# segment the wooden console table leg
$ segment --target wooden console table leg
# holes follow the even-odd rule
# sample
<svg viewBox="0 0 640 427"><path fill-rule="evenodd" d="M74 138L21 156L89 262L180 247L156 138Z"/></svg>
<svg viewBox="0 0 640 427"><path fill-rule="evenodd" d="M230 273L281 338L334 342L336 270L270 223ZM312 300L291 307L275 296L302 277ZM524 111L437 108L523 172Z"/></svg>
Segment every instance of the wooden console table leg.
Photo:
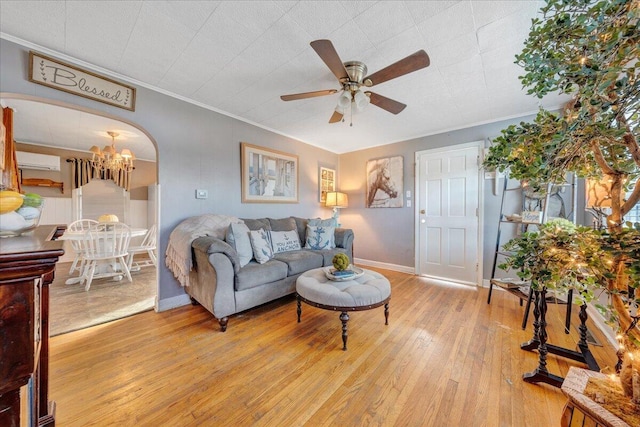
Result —
<svg viewBox="0 0 640 427"><path fill-rule="evenodd" d="M302 313L301 304L301 300L299 295L296 295L297 303L297 313L298 323L302 322L301 321L301 311Z"/></svg>
<svg viewBox="0 0 640 427"><path fill-rule="evenodd" d="M347 336L348 338L347 329L347 323L349 319L349 316L347 312L341 312L340 319L342 323L342 333L343 347L343 351L347 351Z"/></svg>
<svg viewBox="0 0 640 427"><path fill-rule="evenodd" d="M547 303L546 302L546 288L543 287L538 296L539 316L538 341L539 341L538 349L539 357L539 363L537 368L531 372L523 374L523 381L531 383L543 382L560 388L564 379L548 372L546 365L547 364L546 360L548 351L547 347L546 318Z"/></svg>
<svg viewBox="0 0 640 427"><path fill-rule="evenodd" d="M571 322L571 317L573 301L573 289L568 290L567 301L567 306L565 318L565 334L570 334Z"/></svg>
<svg viewBox="0 0 640 427"><path fill-rule="evenodd" d="M538 333L539 335L540 321L540 312L539 305L540 295L540 291L534 291L534 308L533 315L534 313L533 330L533 335L531 339L527 342L521 344L521 349L531 351L537 348L539 344Z"/></svg>
<svg viewBox="0 0 640 427"><path fill-rule="evenodd" d="M522 325L521 326L524 331L525 331L528 320L531 305L533 297L533 292L534 292L533 288L530 288L529 294L527 300L525 311L525 313L523 317ZM520 299L520 304L522 307L522 299Z"/></svg>
<svg viewBox="0 0 640 427"><path fill-rule="evenodd" d="M596 371L600 370L599 366L597 362L591 353L588 345L587 338L587 333L588 329L586 323L588 317L587 312L587 307L585 303L580 307L579 318L581 322L579 328L579 332L580 338L578 343L578 347L583 358L584 363L588 366L590 370Z"/></svg>

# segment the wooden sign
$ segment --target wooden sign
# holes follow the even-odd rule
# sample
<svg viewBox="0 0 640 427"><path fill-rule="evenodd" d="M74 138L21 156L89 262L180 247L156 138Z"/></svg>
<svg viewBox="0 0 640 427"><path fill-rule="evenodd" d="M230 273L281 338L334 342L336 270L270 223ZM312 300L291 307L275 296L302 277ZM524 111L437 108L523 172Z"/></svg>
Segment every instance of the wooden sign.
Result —
<svg viewBox="0 0 640 427"><path fill-rule="evenodd" d="M132 111L135 111L135 88L123 84L58 60L30 51L29 58L29 81L97 101Z"/></svg>
<svg viewBox="0 0 640 427"><path fill-rule="evenodd" d="M522 223L540 224L542 219L542 212L540 211L523 211L522 214Z"/></svg>

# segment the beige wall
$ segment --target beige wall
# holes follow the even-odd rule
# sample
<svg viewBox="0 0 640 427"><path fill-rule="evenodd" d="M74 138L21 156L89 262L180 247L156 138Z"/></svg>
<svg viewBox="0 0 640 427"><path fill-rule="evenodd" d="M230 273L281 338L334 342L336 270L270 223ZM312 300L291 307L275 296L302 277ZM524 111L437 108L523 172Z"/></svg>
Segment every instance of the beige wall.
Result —
<svg viewBox="0 0 640 427"><path fill-rule="evenodd" d="M29 144L17 142L16 146L18 151L28 152L60 156L60 171L46 171L22 169L22 178L33 178L50 179L57 182L63 182L63 194L58 188L36 187L24 187L23 192L34 192L39 194L44 197L57 197L70 198L72 189L71 164L65 161L69 158L91 158L90 153ZM135 160L135 169L132 173L132 179L130 195L132 200L147 200L147 187L156 183L156 163L147 161Z"/></svg>
<svg viewBox="0 0 640 427"><path fill-rule="evenodd" d="M487 142L499 135L501 130L511 124L533 119L531 117L516 118L428 136L344 154L340 156L339 181L339 189L349 195L349 207L341 211L341 221L344 227L353 228L355 233L354 250L354 258L390 265L404 271L413 271L415 262L415 176L415 152L479 141ZM404 157L404 191L411 191L412 207L406 207L406 200L403 208L365 208L365 189L366 164L368 160L399 155ZM500 198L492 193L492 181L486 181L484 192L484 223L480 226L484 238L483 259L483 276L487 279L491 269L499 216Z"/></svg>

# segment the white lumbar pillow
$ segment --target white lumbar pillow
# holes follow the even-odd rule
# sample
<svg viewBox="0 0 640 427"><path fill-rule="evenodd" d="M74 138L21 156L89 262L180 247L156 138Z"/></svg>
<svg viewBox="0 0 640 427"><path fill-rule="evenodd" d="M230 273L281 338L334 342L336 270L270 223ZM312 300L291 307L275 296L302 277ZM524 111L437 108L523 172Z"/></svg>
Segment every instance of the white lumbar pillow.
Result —
<svg viewBox="0 0 640 427"><path fill-rule="evenodd" d="M292 230L290 231L270 231L269 233L272 245L273 252L274 254L282 252L292 251L301 249L300 241L296 230Z"/></svg>
<svg viewBox="0 0 640 427"><path fill-rule="evenodd" d="M253 257L253 251L250 240L248 227L243 223L233 223L229 225L225 239L236 251L239 258L240 266L243 267L250 262Z"/></svg>

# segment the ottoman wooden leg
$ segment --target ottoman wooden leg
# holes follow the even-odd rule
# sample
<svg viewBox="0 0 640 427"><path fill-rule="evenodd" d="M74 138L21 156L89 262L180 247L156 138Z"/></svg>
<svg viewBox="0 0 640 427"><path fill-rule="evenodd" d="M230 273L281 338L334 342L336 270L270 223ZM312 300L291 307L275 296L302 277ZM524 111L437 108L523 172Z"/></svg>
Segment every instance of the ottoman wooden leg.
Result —
<svg viewBox="0 0 640 427"><path fill-rule="evenodd" d="M301 300L299 295L296 296L297 300L297 313L298 323L300 323L301 319Z"/></svg>
<svg viewBox="0 0 640 427"><path fill-rule="evenodd" d="M345 312L341 312L340 319L342 322L342 333L343 347L343 351L347 351L347 336L348 338L347 329L347 323L349 319L349 315Z"/></svg>
<svg viewBox="0 0 640 427"><path fill-rule="evenodd" d="M389 309L389 303L386 303L384 306L385 324L386 325L388 325Z"/></svg>

